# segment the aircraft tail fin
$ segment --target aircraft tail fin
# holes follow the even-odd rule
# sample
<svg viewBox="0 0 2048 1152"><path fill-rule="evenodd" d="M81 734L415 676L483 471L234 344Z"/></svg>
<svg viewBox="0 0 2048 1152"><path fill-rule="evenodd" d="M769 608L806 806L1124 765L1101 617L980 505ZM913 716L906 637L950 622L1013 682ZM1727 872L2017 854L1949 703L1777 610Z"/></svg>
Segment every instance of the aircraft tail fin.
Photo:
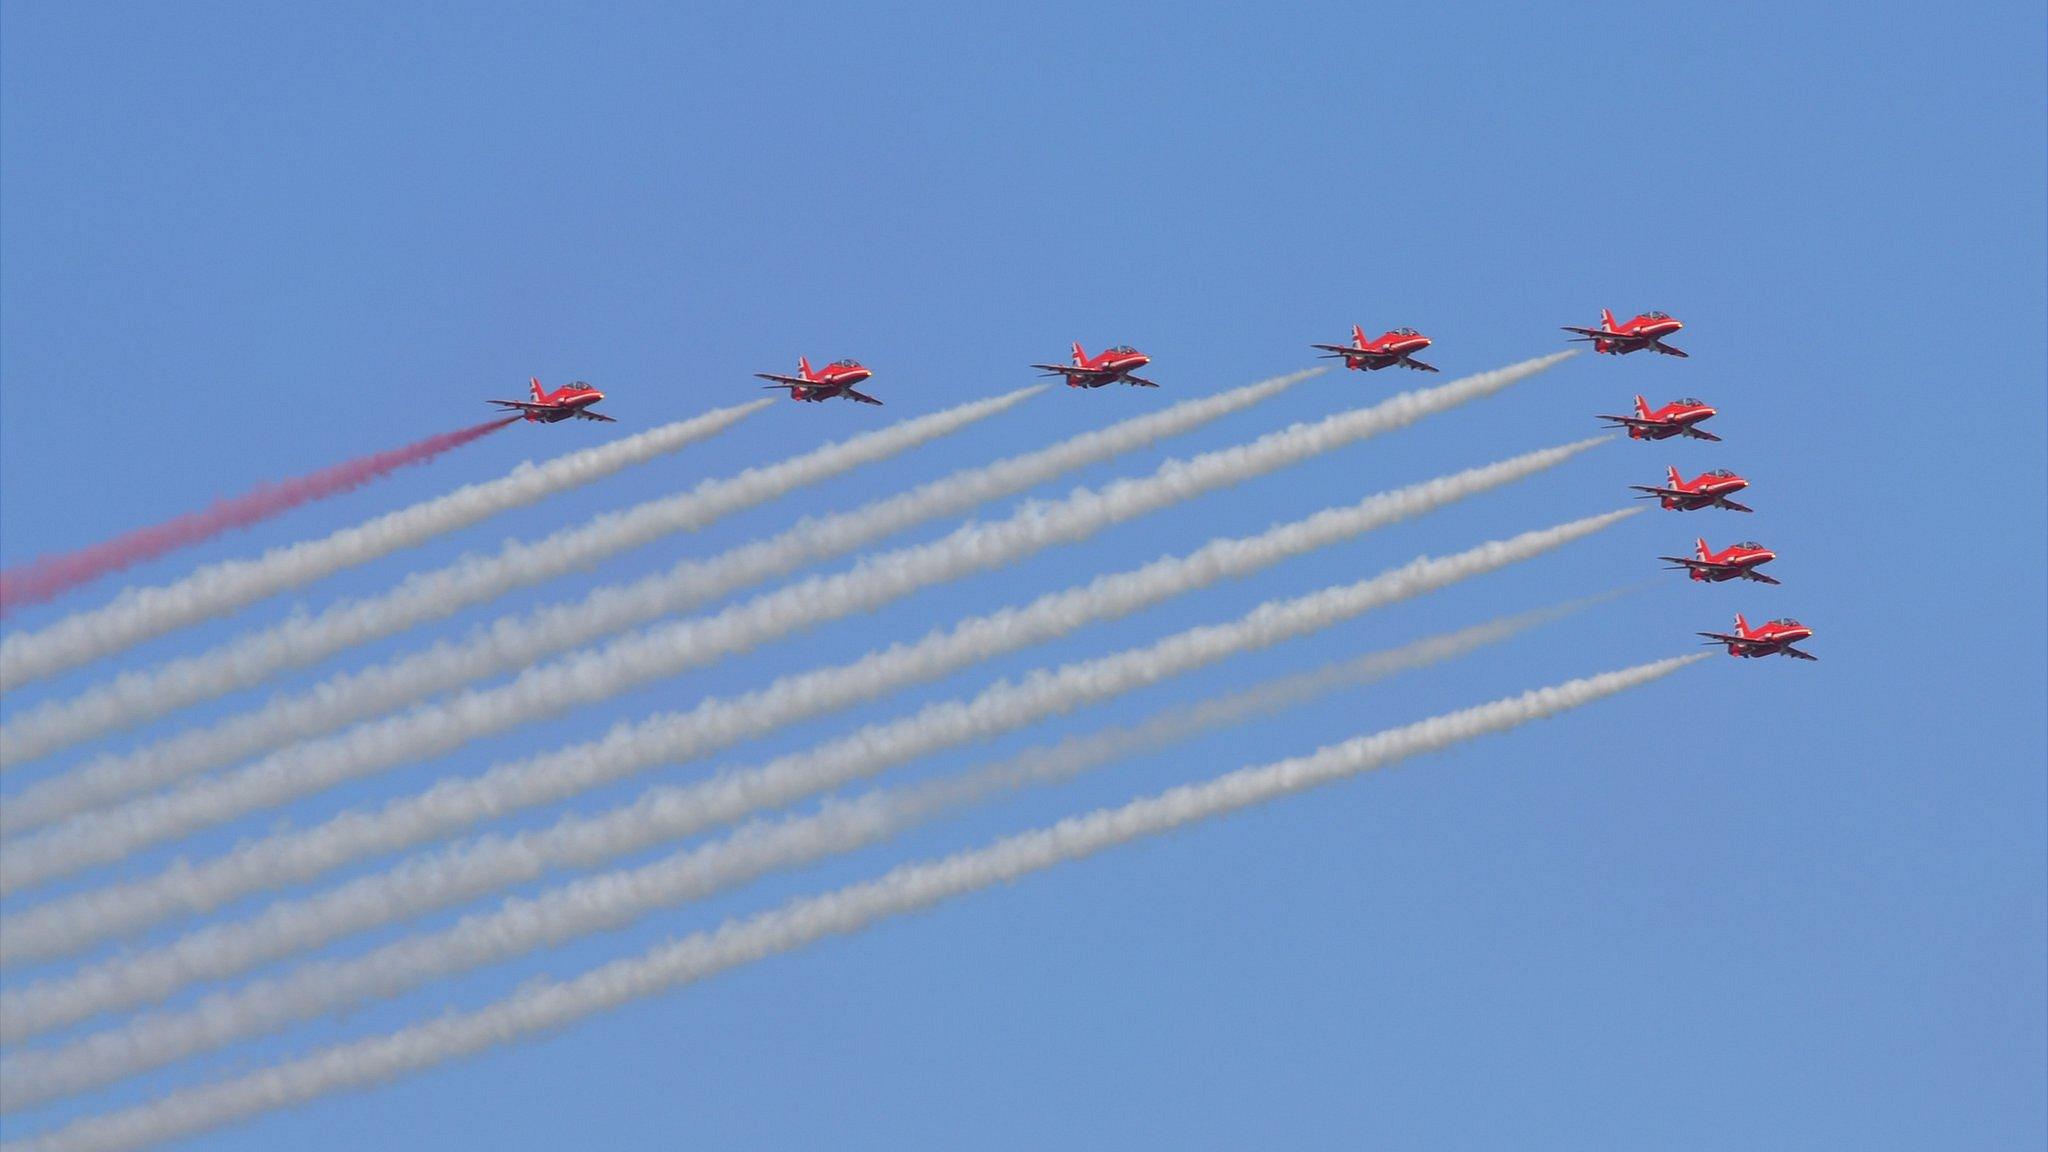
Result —
<svg viewBox="0 0 2048 1152"><path fill-rule="evenodd" d="M1680 475L1675 466L1667 466L1667 477L1670 487L1675 489L1679 487L1681 483Z"/></svg>
<svg viewBox="0 0 2048 1152"><path fill-rule="evenodd" d="M530 391L531 399L535 402L539 402L543 400L544 394L541 384L536 376L535 378L530 378Z"/></svg>
<svg viewBox="0 0 2048 1152"><path fill-rule="evenodd" d="M1367 343L1367 339L1363 331L1362 326L1355 324L1352 327L1352 331L1354 346L1361 349L1365 347Z"/></svg>
<svg viewBox="0 0 2048 1152"><path fill-rule="evenodd" d="M1696 538L1696 558L1703 561L1707 559L1709 552L1708 545L1704 538Z"/></svg>
<svg viewBox="0 0 2048 1152"><path fill-rule="evenodd" d="M1634 396L1635 408L1636 412L1639 418L1648 419L1650 416L1650 411L1644 398L1641 394Z"/></svg>
<svg viewBox="0 0 2048 1152"><path fill-rule="evenodd" d="M1734 620L1736 629L1736 634L1746 636L1750 634L1750 627L1747 623L1745 615L1739 612L1735 614Z"/></svg>
<svg viewBox="0 0 2048 1152"><path fill-rule="evenodd" d="M1083 365L1087 359L1082 344L1077 341L1072 343L1071 348L1073 363L1077 366Z"/></svg>
<svg viewBox="0 0 2048 1152"><path fill-rule="evenodd" d="M814 378L814 373L812 368L808 361L807 356L800 356L799 363L799 374L802 378L809 380Z"/></svg>
<svg viewBox="0 0 2048 1152"><path fill-rule="evenodd" d="M1610 309L1603 308L1601 313L1602 317L1602 325L1605 331L1613 332L1618 330L1615 319Z"/></svg>

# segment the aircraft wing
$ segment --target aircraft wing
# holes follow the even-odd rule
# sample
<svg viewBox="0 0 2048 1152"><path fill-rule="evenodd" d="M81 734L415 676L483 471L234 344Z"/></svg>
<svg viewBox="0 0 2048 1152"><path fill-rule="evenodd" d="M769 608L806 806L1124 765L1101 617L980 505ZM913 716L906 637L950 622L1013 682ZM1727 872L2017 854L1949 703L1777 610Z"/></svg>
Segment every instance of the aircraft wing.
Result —
<svg viewBox="0 0 2048 1152"><path fill-rule="evenodd" d="M1129 384L1142 387L1153 388L1159 387L1158 383L1131 375L1127 375L1122 378Z"/></svg>
<svg viewBox="0 0 2048 1152"><path fill-rule="evenodd" d="M555 410L555 406L535 403L509 400L492 399L486 402L523 412L531 413L536 412L547 412Z"/></svg>
<svg viewBox="0 0 2048 1152"><path fill-rule="evenodd" d="M1645 494L1645 497L1671 498L1675 499L1692 497L1699 494L1671 488L1636 485L1631 485L1630 488Z"/></svg>
<svg viewBox="0 0 2048 1152"><path fill-rule="evenodd" d="M1777 650L1784 654L1799 659L1810 661L1817 661L1817 657L1786 644Z"/></svg>
<svg viewBox="0 0 2048 1152"><path fill-rule="evenodd" d="M617 422L614 418L584 408L574 411L575 418L602 422Z"/></svg>
<svg viewBox="0 0 2048 1152"><path fill-rule="evenodd" d="M1439 371L1435 366L1403 356L1399 362L1406 368L1434 373Z"/></svg>
<svg viewBox="0 0 2048 1152"><path fill-rule="evenodd" d="M1733 501L1725 499L1716 500L1717 506L1730 510L1745 513L1753 513L1754 509Z"/></svg>
<svg viewBox="0 0 2048 1152"><path fill-rule="evenodd" d="M1680 428L1680 435L1712 442L1720 442L1722 438L1712 433L1701 430L1695 427L1688 426Z"/></svg>
<svg viewBox="0 0 2048 1152"><path fill-rule="evenodd" d="M1690 569L1714 572L1731 571L1738 569L1736 565L1709 562L1696 559L1666 556L1660 556L1659 559Z"/></svg>
<svg viewBox="0 0 2048 1152"><path fill-rule="evenodd" d="M797 377L776 374L762 373L756 373L757 378L775 382L774 386L783 387L809 387L814 386L816 382Z"/></svg>
<svg viewBox="0 0 2048 1152"><path fill-rule="evenodd" d="M878 406L882 406L883 402L875 398L849 388L843 388L841 394L859 402Z"/></svg>
<svg viewBox="0 0 2048 1152"><path fill-rule="evenodd" d="M1372 355L1369 351L1352 346L1340 346L1324 344L1312 344L1311 347L1334 355L1342 355L1350 357L1364 357Z"/></svg>
<svg viewBox="0 0 2048 1152"><path fill-rule="evenodd" d="M1596 418L1615 422L1620 425L1643 428L1656 428L1665 426L1665 422L1645 419L1639 417L1605 414L1596 414Z"/></svg>
<svg viewBox="0 0 2048 1152"><path fill-rule="evenodd" d="M1034 364L1030 367L1042 370L1050 374L1055 374L1067 376L1100 377L1114 374L1106 370L1069 365Z"/></svg>
<svg viewBox="0 0 2048 1152"><path fill-rule="evenodd" d="M1699 632L1698 635L1716 643L1729 644L1744 646L1755 646L1758 642L1751 638L1721 633L1705 632Z"/></svg>
<svg viewBox="0 0 2048 1152"><path fill-rule="evenodd" d="M1561 326L1561 330L1580 334L1582 338L1615 340L1631 338L1626 335L1627 334L1604 330L1570 326Z"/></svg>
<svg viewBox="0 0 2048 1152"><path fill-rule="evenodd" d="M1689 354L1681 350L1658 341L1651 341L1650 346L1660 353L1681 358L1689 358Z"/></svg>
<svg viewBox="0 0 2048 1152"><path fill-rule="evenodd" d="M1742 577L1772 585L1781 585L1780 581L1770 576L1758 572L1750 568L1742 573Z"/></svg>

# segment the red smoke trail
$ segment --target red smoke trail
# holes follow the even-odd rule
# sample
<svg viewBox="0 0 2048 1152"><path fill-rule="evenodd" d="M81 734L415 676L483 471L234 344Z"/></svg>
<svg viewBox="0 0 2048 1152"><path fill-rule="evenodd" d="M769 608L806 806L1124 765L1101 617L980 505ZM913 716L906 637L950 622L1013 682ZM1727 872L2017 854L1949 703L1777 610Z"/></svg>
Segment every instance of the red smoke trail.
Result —
<svg viewBox="0 0 2048 1152"><path fill-rule="evenodd" d="M424 462L521 419L517 415L428 438L404 447L336 465L307 476L267 486L194 513L67 554L37 560L22 569L0 573L0 615L23 605L44 602L75 586L231 530L251 525L306 503L352 489L406 465Z"/></svg>

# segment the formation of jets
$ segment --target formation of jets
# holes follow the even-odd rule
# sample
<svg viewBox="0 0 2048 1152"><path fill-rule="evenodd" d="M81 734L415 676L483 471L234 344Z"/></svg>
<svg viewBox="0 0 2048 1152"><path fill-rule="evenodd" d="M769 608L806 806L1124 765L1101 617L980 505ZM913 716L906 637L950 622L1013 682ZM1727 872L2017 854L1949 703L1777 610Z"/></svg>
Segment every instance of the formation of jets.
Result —
<svg viewBox="0 0 2048 1152"><path fill-rule="evenodd" d="M1748 487L1748 480L1728 468L1711 469L1687 481L1676 467L1667 467L1666 482L1660 485L1630 485L1640 499L1656 499L1665 510L1690 511L1711 508L1747 513L1754 510L1729 498ZM1718 413L1716 409L1698 398L1686 397L1652 409L1642 395L1636 395L1633 415L1598 414L1614 428L1625 429L1630 439L1648 441L1687 438L1719 443L1720 437L1697 426ZM1776 553L1754 541L1744 541L1716 551L1700 536L1690 557L1662 556L1672 570L1685 571L1690 581L1709 584L1741 580L1776 586L1781 581L1756 569L1776 559ZM1664 338L1684 328L1681 322L1663 312L1644 312L1624 324L1617 324L1611 311L1603 309L1600 329L1565 327L1578 340L1591 341L1597 353L1621 355L1647 348L1681 358L1689 354L1664 343ZM1709 644L1724 646L1729 655L1743 658L1782 655L1809 661L1818 659L1794 645L1813 636L1813 629L1787 616L1753 627L1738 612L1733 632L1699 632Z"/></svg>
<svg viewBox="0 0 2048 1152"><path fill-rule="evenodd" d="M1410 326L1393 328L1372 339L1354 323L1349 344L1312 344L1325 358L1340 359L1347 370L1371 372L1395 366L1434 374L1438 368L1414 358L1434 341ZM1689 354L1665 342L1685 325L1662 311L1645 311L1622 323L1603 307L1599 328L1564 326L1575 341L1590 342L1597 354L1624 355L1645 349L1685 359ZM1633 415L1600 414L1597 418L1626 431L1630 439L1654 442L1677 438L1719 443L1720 437L1698 426L1718 413L1704 401L1688 396L1652 409L1642 395L1636 395ZM1135 373L1152 363L1149 356L1128 345L1114 345L1090 356L1079 342L1073 342L1068 363L1030 365L1074 388L1094 389L1118 383L1151 389L1160 385ZM1716 468L1684 480L1676 467L1668 467L1665 484L1631 486L1643 499L1656 499L1664 510L1687 511L1714 508L1746 513L1754 510L1730 497L1748 487L1747 479L1726 468ZM756 373L769 389L786 390L792 401L817 402L838 398L879 406L883 401L858 389L874 372L853 358L832 361L820 370L800 356L796 375ZM1699 537L1691 557L1660 557L1693 581L1711 584L1737 580L1776 585L1781 582L1756 570L1777 554L1750 540L1714 551ZM1809 660L1816 658L1792 646L1812 636L1812 629L1785 617L1752 629L1738 613L1734 633L1703 632L1698 635L1742 658L1778 654ZM571 418L611 422L611 418L591 409L605 394L579 380L547 393L535 378L528 401L491 400L532 422L553 423Z"/></svg>

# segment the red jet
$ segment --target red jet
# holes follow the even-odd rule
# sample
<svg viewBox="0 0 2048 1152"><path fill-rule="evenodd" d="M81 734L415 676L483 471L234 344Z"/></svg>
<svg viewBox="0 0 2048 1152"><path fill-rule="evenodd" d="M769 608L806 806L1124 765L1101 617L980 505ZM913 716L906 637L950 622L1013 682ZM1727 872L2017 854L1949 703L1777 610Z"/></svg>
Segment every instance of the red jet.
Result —
<svg viewBox="0 0 2048 1152"><path fill-rule="evenodd" d="M787 388L793 401L820 402L838 396L873 405L881 405L882 401L858 391L852 386L871 378L872 372L853 359L841 359L828 364L822 372L814 371L805 357L800 357L798 377L757 372L756 377L775 382L765 387L773 389Z"/></svg>
<svg viewBox="0 0 2048 1152"><path fill-rule="evenodd" d="M1615 426L1626 427L1630 438L1642 440L1661 440L1679 436L1718 442L1722 438L1697 428L1696 424L1716 415L1716 409L1695 398L1681 398L1651 412L1642 395L1634 397L1635 416L1627 416L1600 414L1596 418L1614 422Z"/></svg>
<svg viewBox="0 0 2048 1152"><path fill-rule="evenodd" d="M1812 629L1791 618L1774 619L1752 630L1743 615L1736 614L1734 634L1707 632L1697 633L1711 643L1724 645L1731 656L1750 658L1779 654L1810 661L1818 660L1815 656L1793 647L1794 643L1810 638L1814 634Z"/></svg>
<svg viewBox="0 0 2048 1152"><path fill-rule="evenodd" d="M537 377L530 380L530 401L491 400L487 402L521 412L525 421L551 423L573 418L604 422L617 422L612 418L591 410L591 406L605 398L602 392L582 381L573 381L550 393L544 393Z"/></svg>
<svg viewBox="0 0 2048 1152"><path fill-rule="evenodd" d="M1565 326L1563 330L1581 334L1574 339L1593 341L1597 353L1623 355L1649 347L1663 354L1684 358L1689 354L1662 342L1663 338L1681 330L1684 324L1659 310L1644 313L1618 327L1610 310L1603 309L1601 329Z"/></svg>
<svg viewBox="0 0 2048 1152"><path fill-rule="evenodd" d="M1134 371L1149 364L1149 357L1128 346L1118 346L1107 349L1092 357L1088 356L1079 342L1072 343L1072 363L1068 365L1035 364L1030 366L1043 370L1045 375L1063 376L1070 387L1098 388L1111 383L1121 382L1140 387L1159 387L1155 382L1132 375Z"/></svg>
<svg viewBox="0 0 2048 1152"><path fill-rule="evenodd" d="M1367 340L1361 327L1355 324L1352 329L1352 343L1348 346L1317 344L1311 346L1326 353L1325 358L1343 358L1347 369L1373 371L1397 365L1411 369L1432 372L1440 371L1432 365L1412 359L1413 354L1431 346L1432 340L1412 328L1402 327L1387 332L1375 339Z"/></svg>
<svg viewBox="0 0 2048 1152"><path fill-rule="evenodd" d="M1713 506L1746 513L1754 510L1725 498L1747 487L1745 479L1726 469L1718 469L1704 473L1690 481L1681 481L1677 469L1667 468L1668 484L1662 487L1634 485L1630 487L1648 497L1658 497L1664 509L1688 511Z"/></svg>
<svg viewBox="0 0 2048 1152"><path fill-rule="evenodd" d="M1778 586L1780 581L1756 571L1757 567L1776 559L1775 553L1752 541L1740 542L1718 552L1710 552L1703 537L1696 540L1695 558L1659 557L1681 570L1687 570L1692 581L1719 582L1735 579L1745 579Z"/></svg>

